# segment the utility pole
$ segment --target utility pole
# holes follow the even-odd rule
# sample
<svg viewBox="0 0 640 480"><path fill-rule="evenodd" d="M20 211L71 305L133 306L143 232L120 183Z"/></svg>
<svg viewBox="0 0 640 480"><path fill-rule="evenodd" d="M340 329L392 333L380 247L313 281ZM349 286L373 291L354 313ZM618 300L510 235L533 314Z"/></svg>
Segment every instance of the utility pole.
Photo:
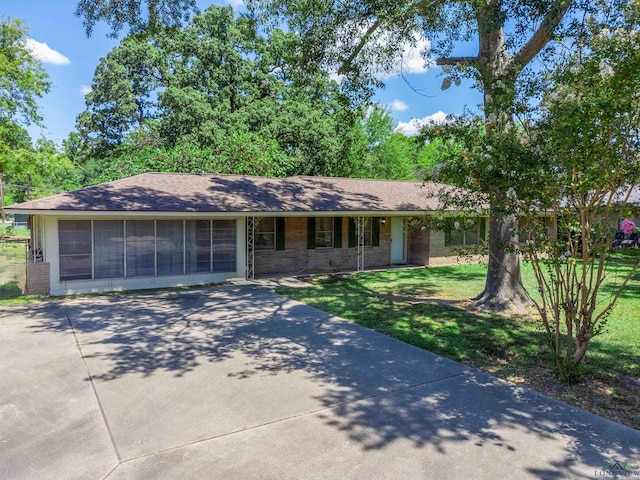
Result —
<svg viewBox="0 0 640 480"><path fill-rule="evenodd" d="M26 201L29 201L30 199L31 181L30 172L26 172Z"/></svg>
<svg viewBox="0 0 640 480"><path fill-rule="evenodd" d="M5 175L5 173L1 173L0 176L0 193L1 211L1 215L2 223L4 223L6 219L5 214L5 209L4 190L3 179Z"/></svg>

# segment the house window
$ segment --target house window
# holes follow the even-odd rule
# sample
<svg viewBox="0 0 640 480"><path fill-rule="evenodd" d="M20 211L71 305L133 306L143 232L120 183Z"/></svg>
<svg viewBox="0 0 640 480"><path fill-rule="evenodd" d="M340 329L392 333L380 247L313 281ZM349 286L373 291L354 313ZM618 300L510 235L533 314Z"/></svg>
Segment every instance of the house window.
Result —
<svg viewBox="0 0 640 480"><path fill-rule="evenodd" d="M317 217L315 223L315 248L332 248L334 245L334 221L333 217Z"/></svg>
<svg viewBox="0 0 640 480"><path fill-rule="evenodd" d="M362 217L363 225L363 241L365 247L375 247L380 245L380 217ZM352 248L357 246L359 241L356 220L354 217L350 218L348 223L349 229L348 233L349 239L349 247Z"/></svg>
<svg viewBox="0 0 640 480"><path fill-rule="evenodd" d="M553 235L553 225L552 218L547 216L538 216L538 217L531 219L520 218L518 222L518 233L520 242L525 242L529 240L535 240L539 235L548 236Z"/></svg>
<svg viewBox="0 0 640 480"><path fill-rule="evenodd" d="M60 220L58 224L59 246L60 274L60 281L92 279L92 225L90 220Z"/></svg>
<svg viewBox="0 0 640 480"><path fill-rule="evenodd" d="M276 217L263 217L256 220L254 228L254 249L257 250L266 251L275 250L276 246Z"/></svg>
<svg viewBox="0 0 640 480"><path fill-rule="evenodd" d="M364 247L371 247L373 243L373 223L371 217L365 217L363 225L364 235Z"/></svg>
<svg viewBox="0 0 640 480"><path fill-rule="evenodd" d="M471 246L478 245L481 237L480 232L480 221L477 219L459 219L454 222L455 227L449 232L449 238L448 245L453 246Z"/></svg>

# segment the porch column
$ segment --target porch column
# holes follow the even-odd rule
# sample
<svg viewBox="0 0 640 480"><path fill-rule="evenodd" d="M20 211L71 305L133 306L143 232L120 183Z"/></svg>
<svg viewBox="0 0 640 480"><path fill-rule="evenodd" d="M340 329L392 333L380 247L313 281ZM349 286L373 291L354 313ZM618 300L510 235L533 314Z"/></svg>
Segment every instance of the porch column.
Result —
<svg viewBox="0 0 640 480"><path fill-rule="evenodd" d="M364 271L365 269L365 218L361 216L359 217L355 217L354 219L356 226L356 234L357 264L357 271Z"/></svg>
<svg viewBox="0 0 640 480"><path fill-rule="evenodd" d="M246 260L247 258L246 267L246 280L253 280L255 276L254 269L254 244L255 222L255 217L246 217Z"/></svg>

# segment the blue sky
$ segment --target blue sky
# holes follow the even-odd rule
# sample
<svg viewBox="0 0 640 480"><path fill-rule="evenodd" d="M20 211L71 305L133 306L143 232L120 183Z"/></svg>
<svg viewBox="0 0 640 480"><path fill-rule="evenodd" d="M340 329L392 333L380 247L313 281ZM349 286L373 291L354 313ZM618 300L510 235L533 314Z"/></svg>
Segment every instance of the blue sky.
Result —
<svg viewBox="0 0 640 480"><path fill-rule="evenodd" d="M34 139L43 136L60 143L75 127L75 119L84 109L84 95L91 84L94 71L101 57L105 55L117 44L117 40L107 38L108 28L103 24L96 27L92 36L86 38L81 19L73 16L78 0L0 0L0 14L6 17L19 18L29 26L30 46L42 61L52 81L51 91L40 102L45 128L30 126L29 131ZM468 81L458 88L454 86L444 92L439 88L442 80L438 75L440 71L438 67L425 68L418 49L406 52L402 61L403 77L396 75L385 79L386 88L376 93L376 101L390 108L401 129L409 134L416 129L412 125L413 119L462 113L465 107L473 109L481 102L481 96ZM235 8L241 7L239 0L231 0ZM201 9L211 2L199 1Z"/></svg>

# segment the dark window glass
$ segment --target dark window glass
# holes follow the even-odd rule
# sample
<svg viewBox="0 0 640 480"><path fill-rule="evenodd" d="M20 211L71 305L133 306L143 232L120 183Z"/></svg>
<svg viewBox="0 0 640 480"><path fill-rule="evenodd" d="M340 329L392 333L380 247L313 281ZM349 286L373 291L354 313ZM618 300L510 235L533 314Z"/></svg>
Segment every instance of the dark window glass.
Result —
<svg viewBox="0 0 640 480"><path fill-rule="evenodd" d="M475 219L462 219L457 219L454 223L454 229L451 230L451 237L450 246L469 246L478 245L480 237L479 233L480 227L479 221Z"/></svg>
<svg viewBox="0 0 640 480"><path fill-rule="evenodd" d="M275 250L276 241L275 240L276 235L275 218L264 217L262 218L257 218L254 230L254 246L255 250Z"/></svg>
<svg viewBox="0 0 640 480"><path fill-rule="evenodd" d="M315 248L329 248L333 247L334 234L333 229L334 225L334 221L333 217L317 217L315 221Z"/></svg>

